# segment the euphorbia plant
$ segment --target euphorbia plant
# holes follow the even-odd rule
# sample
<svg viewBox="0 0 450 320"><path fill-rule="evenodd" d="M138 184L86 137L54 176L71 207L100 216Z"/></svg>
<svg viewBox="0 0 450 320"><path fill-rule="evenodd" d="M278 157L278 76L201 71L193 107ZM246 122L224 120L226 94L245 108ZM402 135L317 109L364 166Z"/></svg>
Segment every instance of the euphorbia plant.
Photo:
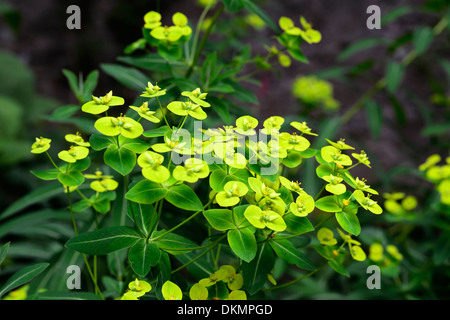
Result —
<svg viewBox="0 0 450 320"><path fill-rule="evenodd" d="M268 290L280 289L299 280L276 284L286 280L273 272L277 260L307 271L309 277L328 264L338 273L348 276L344 264L346 256L358 261L364 260L366 256L360 243L351 237L360 235L361 227L358 216L362 214L381 214L381 209L370 195L378 195L362 178L352 176L351 170L361 163L370 168L370 163L364 151L357 153L342 140L336 142L327 139L328 145L316 150L311 143L325 139L304 121L288 121L277 113L263 120L251 114L242 114L220 127L211 127L210 110L220 110L221 118L229 119L227 94L248 99L236 76L244 64L222 66L213 52L207 57L201 70L196 66L205 38L198 43L201 24L197 26L192 47L188 43L193 33L186 17L181 12L172 16L173 26L162 26L160 13L152 11L144 16L143 37L128 47L128 52L149 47L156 49L170 70L168 79L147 81L137 100L126 104L124 98L108 93L87 98L84 88L80 103L88 133L67 133L65 139L68 144L66 150L53 151L49 137L37 137L31 148L31 153L47 155L54 168L32 172L42 180L58 180L66 195L75 235L66 242L66 247L81 253L95 293L99 298L130 299L245 299L250 296L266 294ZM284 66L288 66L286 51L294 59L307 62L300 49L301 42L314 43L321 41L320 33L301 17L299 29L292 20L282 17L279 21L277 39L282 48L271 47L267 56L250 60L263 69L274 56ZM306 161L316 163L316 180L323 187L317 194L309 194L303 184L300 169ZM244 6L258 15L275 31L278 26L249 1L237 2L224 1L213 17L214 23L225 7L232 12ZM332 224L334 219L342 241L333 238L333 230L323 227L325 223ZM310 247L325 259L320 263L308 255ZM79 219L78 214L89 210L93 212L90 218ZM311 240L310 246L300 247L299 241L306 238ZM205 15L213 4L208 4L204 10ZM73 77L66 72L73 88ZM211 30L211 25L204 31L207 36ZM187 67L180 72L180 65Z"/></svg>
<svg viewBox="0 0 450 320"><path fill-rule="evenodd" d="M337 242L324 241L323 232L319 234L320 245L314 246L337 271L343 273L342 257L349 254L356 260L365 260L365 254L357 241L351 239L351 235L357 236L361 230L358 215L368 211L377 214L381 213L380 207L369 196L378 193L365 184L365 180L352 176L351 169L360 164L371 165L364 153L345 153L353 148L342 141L332 142L318 150L311 148L310 138L321 139L320 134L313 133L306 123L292 122L289 130L281 131L282 116L275 115L262 122L250 115L237 118L235 125L221 128L203 128L201 120L207 117L201 107L213 107L199 88L183 92L180 99L158 107L179 117L179 126L162 126L156 129L144 130L150 122L158 122L149 107L152 102L165 94L165 89L150 85L142 95L148 99L141 108L129 107L135 114L111 116L115 108L108 101L123 101L109 94L85 103L82 110L98 117L94 126L98 132L91 135L88 144L80 134L66 136L66 140L74 145L57 154L62 163L56 164L51 155L50 138L38 138L32 147L32 153L47 153L55 167L37 175L46 180L58 179L67 194L76 234L65 245L86 255L86 266L96 270L97 260L89 262L88 255L100 256L128 248L128 258L122 262L130 267L128 291L120 292L120 297L127 299L150 297L182 297L178 294L164 294L176 290L173 274L200 261L204 269L200 272L194 270L182 285L186 297L225 299L253 295L262 290L278 288L267 286L267 281L277 258L306 270L313 270L317 268L303 250L296 247L295 239L309 233L315 233L324 222L315 218L318 211L327 212L348 235L339 230L344 244L335 248ZM324 184L320 193L312 195L303 190L298 170L304 161L318 161L317 178ZM115 199L114 191L120 184L125 188L125 206L127 219L120 224L102 226ZM94 231L79 233L73 207L93 208L96 222ZM103 153L104 163L93 166L90 159L99 152ZM183 127L190 116L198 121L194 126L197 131ZM91 273L97 294L101 295L98 275ZM198 234L189 238L189 228L198 229ZM94 179L86 190L85 179ZM289 168L289 175L282 174L285 168ZM344 249L347 242L350 251ZM257 129L261 122L263 128Z"/></svg>

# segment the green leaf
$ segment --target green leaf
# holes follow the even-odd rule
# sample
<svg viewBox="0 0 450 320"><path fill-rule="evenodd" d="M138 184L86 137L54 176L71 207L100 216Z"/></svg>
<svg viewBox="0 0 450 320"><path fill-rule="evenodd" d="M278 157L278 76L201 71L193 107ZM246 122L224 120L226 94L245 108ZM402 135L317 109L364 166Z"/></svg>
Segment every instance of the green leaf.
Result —
<svg viewBox="0 0 450 320"><path fill-rule="evenodd" d="M404 67L400 63L392 61L387 62L386 71L386 86L387 90L391 93L394 93L397 89L401 83L403 77L404 71Z"/></svg>
<svg viewBox="0 0 450 320"><path fill-rule="evenodd" d="M359 52L379 45L384 45L386 44L386 40L384 38L380 37L378 38L366 38L355 42L350 45L346 48L338 55L337 59L338 61L342 61Z"/></svg>
<svg viewBox="0 0 450 320"><path fill-rule="evenodd" d="M175 255L179 255L184 254L192 250L192 248L199 246L192 241L180 235L172 233L168 233L162 237L155 240L156 243L160 249L165 251L170 254ZM162 234L166 232L165 230L160 230L153 233L152 237L155 238Z"/></svg>
<svg viewBox="0 0 450 320"><path fill-rule="evenodd" d="M170 187L165 198L168 202L181 209L192 211L203 211L203 205L201 201L192 188L184 184L180 184L182 185L178 185Z"/></svg>
<svg viewBox="0 0 450 320"><path fill-rule="evenodd" d="M139 276L144 277L149 273L151 268L157 265L159 261L161 256L161 252L156 243L151 242L147 242L145 239L141 239L135 244L130 248L129 252L128 257L131 263L132 270Z"/></svg>
<svg viewBox="0 0 450 320"><path fill-rule="evenodd" d="M274 239L268 242L277 255L279 257L289 263L297 266L300 268L307 270L314 270L315 268L311 261L301 252L296 248L294 246L290 241L286 240L278 239L274 238Z"/></svg>
<svg viewBox="0 0 450 320"><path fill-rule="evenodd" d="M383 120L381 108L379 104L372 100L368 100L365 105L366 112L366 116L370 130L374 139L378 139L379 135L382 125Z"/></svg>
<svg viewBox="0 0 450 320"><path fill-rule="evenodd" d="M291 213L288 214L283 216L283 218L287 226L287 231L297 234L302 234L313 231L316 229L314 227L311 223L306 217L298 217Z"/></svg>
<svg viewBox="0 0 450 320"><path fill-rule="evenodd" d="M347 277L350 277L350 275L349 273L343 265L339 262L335 260L329 260L328 263L332 268L332 269L338 273Z"/></svg>
<svg viewBox="0 0 450 320"><path fill-rule="evenodd" d="M47 263L39 263L24 268L18 271L11 276L6 282L0 290L0 298L6 293L11 290L23 285L29 282L48 267L50 265Z"/></svg>
<svg viewBox="0 0 450 320"><path fill-rule="evenodd" d="M275 263L275 255L269 244L265 241L258 245L257 252L255 257L250 263L244 262L242 264L242 274L244 278L244 285L250 294L252 295L259 291L263 287L267 280L267 276L271 271Z"/></svg>
<svg viewBox="0 0 450 320"><path fill-rule="evenodd" d="M7 242L7 243L0 247L0 266L4 260L6 256L11 242Z"/></svg>
<svg viewBox="0 0 450 320"><path fill-rule="evenodd" d="M142 153L147 150L150 146L150 145L143 141L139 139L130 139L125 137L121 135L120 137L119 135L119 145L123 148L127 149L135 153Z"/></svg>
<svg viewBox="0 0 450 320"><path fill-rule="evenodd" d="M265 23L268 26L275 32L277 33L280 31L277 24L272 20L268 14L252 1L250 0L242 0L243 4L244 5L246 9L260 17Z"/></svg>
<svg viewBox="0 0 450 320"><path fill-rule="evenodd" d="M224 231L235 228L235 225L233 219L233 214L231 210L225 209L210 209L212 210L207 210L202 213L213 228L219 231Z"/></svg>
<svg viewBox="0 0 450 320"><path fill-rule="evenodd" d="M18 212L27 207L37 203L40 203L47 199L51 198L64 192L64 188L62 188L60 182L55 182L55 183L44 185L32 191L12 204L4 211L0 215L0 220L4 219Z"/></svg>
<svg viewBox="0 0 450 320"><path fill-rule="evenodd" d="M65 69L63 69L62 72L67 79L69 84L70 89L71 87L72 92L75 96L81 103L82 100L82 96L81 91L79 87L79 82L77 77L72 71Z"/></svg>
<svg viewBox="0 0 450 320"><path fill-rule="evenodd" d="M157 47L158 47L158 54L165 59L170 62L174 62L180 59L182 55L182 51L181 46L175 45L167 45L164 43L159 43Z"/></svg>
<svg viewBox="0 0 450 320"><path fill-rule="evenodd" d="M157 137L163 137L170 129L169 127L165 125L155 129L148 130L143 132L143 136L150 138Z"/></svg>
<svg viewBox="0 0 450 320"><path fill-rule="evenodd" d="M58 181L60 181L63 185L68 186L77 186L81 185L84 181L85 179L81 171L72 171L68 172L60 172L57 176Z"/></svg>
<svg viewBox="0 0 450 320"><path fill-rule="evenodd" d="M340 212L336 212L336 218L340 226L346 231L356 236L358 236L361 231L361 227L357 215L352 213L348 213L344 211Z"/></svg>
<svg viewBox="0 0 450 320"><path fill-rule="evenodd" d="M299 151L294 150L290 150L287 154L287 157L282 160L282 164L289 168L294 168L300 165L302 161L302 156Z"/></svg>
<svg viewBox="0 0 450 320"><path fill-rule="evenodd" d="M157 222L156 215L157 217L157 213L153 205L137 203L132 201L128 201L127 208L127 213L129 217L133 220L138 227L144 234L146 237L153 228Z"/></svg>
<svg viewBox="0 0 450 320"><path fill-rule="evenodd" d="M41 180L56 180L58 175L60 172L58 169L54 168L55 169L37 170L32 170L31 173Z"/></svg>
<svg viewBox="0 0 450 320"><path fill-rule="evenodd" d="M228 242L230 247L237 256L246 262L250 262L255 258L257 251L257 244L254 233L248 228L242 229L233 229L228 231L227 236Z"/></svg>
<svg viewBox="0 0 450 320"><path fill-rule="evenodd" d="M228 11L233 13L236 12L237 12L244 8L244 0L223 0L224 3Z"/></svg>
<svg viewBox="0 0 450 320"><path fill-rule="evenodd" d="M109 227L81 234L70 239L66 244L66 246L72 249L86 254L95 255L103 255L126 248L133 246L138 241L142 239L140 235L136 230L129 227L121 226L116 227Z"/></svg>
<svg viewBox="0 0 450 320"><path fill-rule="evenodd" d="M334 170L332 168L329 164L325 163L320 165L316 168L316 172L317 176L321 178L325 176L329 176L331 174L335 174Z"/></svg>
<svg viewBox="0 0 450 320"><path fill-rule="evenodd" d="M47 292L42 292L38 293L37 298L39 300L64 300L68 301L91 300L101 300L101 298L97 295L93 293L89 292L71 292L63 291L59 292L49 291L45 291Z"/></svg>
<svg viewBox="0 0 450 320"><path fill-rule="evenodd" d="M144 179L139 182L134 186L126 193L125 198L131 201L143 204L152 204L161 199L165 197L168 192L166 188L161 187L161 185L151 181Z"/></svg>
<svg viewBox="0 0 450 320"><path fill-rule="evenodd" d="M411 6L405 6L407 5L394 9L386 14L383 14L383 16L381 19L381 25L383 26L397 19L402 16L407 14L413 11L413 7Z"/></svg>
<svg viewBox="0 0 450 320"><path fill-rule="evenodd" d="M315 206L320 210L326 212L330 212L334 213L343 211L342 210L342 209L334 196L326 196L324 197L319 199L315 202Z"/></svg>
<svg viewBox="0 0 450 320"><path fill-rule="evenodd" d="M66 105L58 108L53 111L49 118L50 121L63 121L68 119L78 111L81 109L78 105Z"/></svg>
<svg viewBox="0 0 450 320"><path fill-rule="evenodd" d="M89 139L90 144L93 149L97 151L108 148L111 145L117 144L115 138L111 136L107 136L100 134L92 134Z"/></svg>
<svg viewBox="0 0 450 320"><path fill-rule="evenodd" d="M122 66L114 64L101 64L101 69L106 73L114 78L120 83L125 86L131 89L141 91L145 89L149 80L147 76L138 70L133 68L127 67Z"/></svg>
<svg viewBox="0 0 450 320"><path fill-rule="evenodd" d="M426 51L434 36L433 31L431 28L426 26L415 30L414 35L413 41L415 52L419 55L423 54Z"/></svg>
<svg viewBox="0 0 450 320"><path fill-rule="evenodd" d="M91 97L93 92L97 85L99 74L98 70L93 70L93 71L89 73L84 82L82 88L82 92L83 102L91 100Z"/></svg>
<svg viewBox="0 0 450 320"><path fill-rule="evenodd" d="M436 264L437 265L442 265L450 256L450 231L447 231L442 233L436 243L435 250L434 248L433 255L433 260Z"/></svg>
<svg viewBox="0 0 450 320"><path fill-rule="evenodd" d="M119 173L124 176L130 173L134 169L136 162L136 154L132 151L125 148L119 148L114 144L108 147L104 154L104 160L105 164L109 166L113 169Z"/></svg>

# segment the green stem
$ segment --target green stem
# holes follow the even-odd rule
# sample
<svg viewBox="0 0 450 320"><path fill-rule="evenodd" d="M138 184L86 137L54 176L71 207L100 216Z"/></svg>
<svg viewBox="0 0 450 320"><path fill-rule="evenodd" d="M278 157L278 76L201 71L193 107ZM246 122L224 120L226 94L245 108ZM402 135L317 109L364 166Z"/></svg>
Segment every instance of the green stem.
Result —
<svg viewBox="0 0 450 320"><path fill-rule="evenodd" d="M288 282L268 288L265 288L261 290L263 291L267 291L281 289L296 283L309 277L313 275L323 268L327 263L323 263L323 264L314 270L307 274L303 276Z"/></svg>
<svg viewBox="0 0 450 320"><path fill-rule="evenodd" d="M199 259L203 256L207 254L212 250L213 250L216 245L226 237L226 234L223 234L221 237L214 242L209 245L211 247L207 250L206 250L198 256L186 263L176 269L171 272L171 274L173 274L181 270L189 265Z"/></svg>
<svg viewBox="0 0 450 320"><path fill-rule="evenodd" d="M189 78L192 73L201 53L209 35L213 27L217 21L220 15L223 11L225 7L223 3L222 3L218 10L216 12L214 16L212 17L211 22L204 34L199 45L197 51L196 49L194 57L189 67L186 72L185 77L185 78Z"/></svg>
<svg viewBox="0 0 450 320"><path fill-rule="evenodd" d="M165 113L161 103L158 97L155 97L157 101L161 112L163 117L166 124L169 128L170 130L171 128L169 124L165 115Z"/></svg>
<svg viewBox="0 0 450 320"><path fill-rule="evenodd" d="M59 170L57 171L61 171L61 170L55 163L50 155L46 150L45 152L46 154L55 168Z"/></svg>
<svg viewBox="0 0 450 320"><path fill-rule="evenodd" d="M180 223L169 230L160 235L150 240L155 241L160 238L172 232L191 220L204 211L204 209L196 212L186 219L184 220ZM213 200L211 199L204 207L204 208L208 206ZM162 205L160 208L161 209Z"/></svg>
<svg viewBox="0 0 450 320"><path fill-rule="evenodd" d="M97 283L97 279L93 272L88 262L86 255L82 253L83 258L87 269L90 276L94 285L96 293L99 295L102 300L104 300L104 298L99 288ZM69 188L70 187L66 187L66 192L67 190L69 208L72 220L75 235L79 235L78 230L75 219L72 206L71 194Z"/></svg>
<svg viewBox="0 0 450 320"><path fill-rule="evenodd" d="M387 82L385 76L375 83L375 85L371 88L359 99L348 109L348 111L341 116L341 124L345 124L363 107L366 101L374 96L378 92L385 87ZM433 31L434 36L439 35L446 27L448 23L447 15L445 16L434 26ZM413 49L401 60L401 65L405 67L412 63L418 56L417 52Z"/></svg>

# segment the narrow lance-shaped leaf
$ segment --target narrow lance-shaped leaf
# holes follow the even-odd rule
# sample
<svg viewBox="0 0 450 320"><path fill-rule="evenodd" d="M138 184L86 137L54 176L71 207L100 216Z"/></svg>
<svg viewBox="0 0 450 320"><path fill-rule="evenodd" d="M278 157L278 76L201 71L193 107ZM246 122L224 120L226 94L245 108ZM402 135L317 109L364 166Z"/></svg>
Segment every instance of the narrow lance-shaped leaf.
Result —
<svg viewBox="0 0 450 320"><path fill-rule="evenodd" d="M47 268L49 264L47 263L39 263L34 265L26 267L18 271L6 281L6 282L0 290L0 297L4 295L5 293L9 291L25 284L31 281L35 277Z"/></svg>
<svg viewBox="0 0 450 320"><path fill-rule="evenodd" d="M129 227L120 226L118 227L109 227L90 232L85 233L74 237L67 242L66 246L82 253L94 255L103 255L129 247L133 246L138 241L142 239L140 235L136 230Z"/></svg>

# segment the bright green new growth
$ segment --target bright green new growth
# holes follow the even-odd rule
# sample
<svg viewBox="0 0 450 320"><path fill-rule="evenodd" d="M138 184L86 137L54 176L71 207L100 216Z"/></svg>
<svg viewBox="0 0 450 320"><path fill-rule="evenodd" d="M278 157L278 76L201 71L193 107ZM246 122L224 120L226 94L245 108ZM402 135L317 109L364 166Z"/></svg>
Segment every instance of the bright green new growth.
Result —
<svg viewBox="0 0 450 320"><path fill-rule="evenodd" d="M112 95L112 91L111 91L104 96L100 97L92 96L92 101L86 102L82 107L82 111L88 113L93 114L95 115L100 114L110 109L109 108L109 107L114 106L119 106L124 104L124 99L120 97L114 96Z"/></svg>

